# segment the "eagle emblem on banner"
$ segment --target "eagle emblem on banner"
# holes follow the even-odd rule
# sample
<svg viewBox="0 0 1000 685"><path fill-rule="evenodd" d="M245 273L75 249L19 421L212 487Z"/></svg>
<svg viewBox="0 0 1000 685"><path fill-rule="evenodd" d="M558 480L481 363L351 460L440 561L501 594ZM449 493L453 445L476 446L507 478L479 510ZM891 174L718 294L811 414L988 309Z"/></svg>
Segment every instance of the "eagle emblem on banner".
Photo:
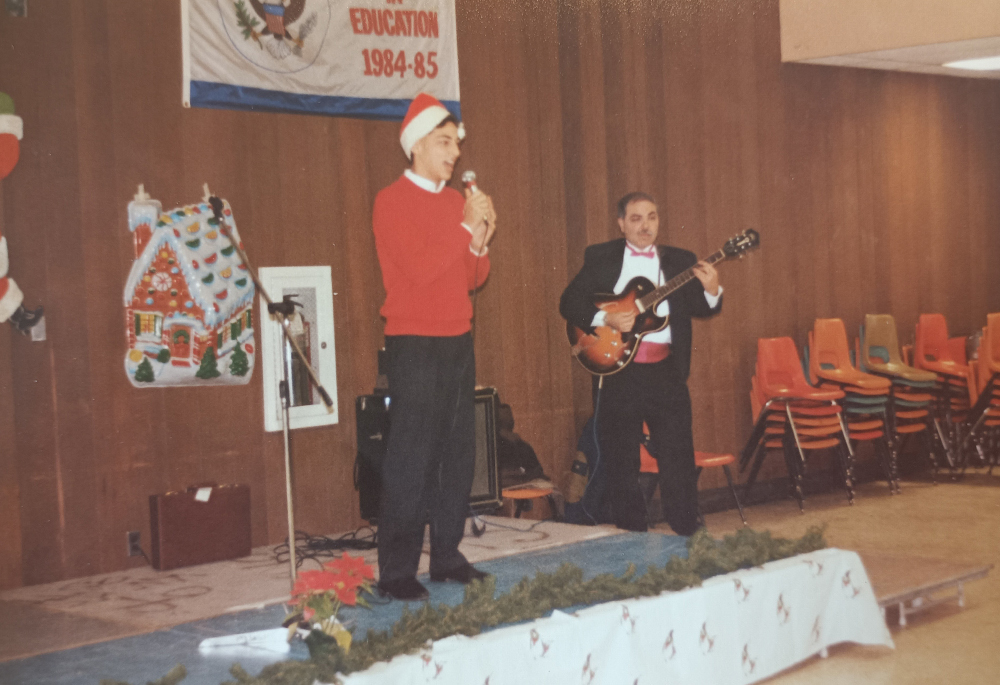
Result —
<svg viewBox="0 0 1000 685"><path fill-rule="evenodd" d="M311 62L315 58L316 50L310 50L310 39L320 26L320 14L315 10L306 12L310 0L220 0L230 5L238 33L229 35L242 55L259 66L269 66L252 57L244 48L254 46L274 60L280 62L292 57ZM329 13L328 2L315 2L311 5L324 5L325 17L328 21ZM242 37L240 42L235 36Z"/></svg>

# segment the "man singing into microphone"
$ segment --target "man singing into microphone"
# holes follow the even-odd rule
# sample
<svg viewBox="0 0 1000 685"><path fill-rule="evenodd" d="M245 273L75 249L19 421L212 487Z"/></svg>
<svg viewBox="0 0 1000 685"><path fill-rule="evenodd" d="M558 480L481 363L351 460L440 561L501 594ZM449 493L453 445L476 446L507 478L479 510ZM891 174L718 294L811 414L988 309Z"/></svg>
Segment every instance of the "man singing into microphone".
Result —
<svg viewBox="0 0 1000 685"><path fill-rule="evenodd" d="M491 268L486 249L497 224L491 198L469 186L464 196L447 186L460 153L465 130L437 99L422 93L412 101L401 127L400 142L412 164L398 180L378 193L373 209L373 226L386 297L380 312L385 319L385 346L388 365L391 429L382 470L382 506L378 529L379 591L399 600L422 600L429 592L415 578L422 549L425 522L430 521L430 580L467 583L487 575L471 566L457 548L463 536L474 469L475 441L474 408L475 364L470 322L473 312L468 293L483 284Z"/></svg>

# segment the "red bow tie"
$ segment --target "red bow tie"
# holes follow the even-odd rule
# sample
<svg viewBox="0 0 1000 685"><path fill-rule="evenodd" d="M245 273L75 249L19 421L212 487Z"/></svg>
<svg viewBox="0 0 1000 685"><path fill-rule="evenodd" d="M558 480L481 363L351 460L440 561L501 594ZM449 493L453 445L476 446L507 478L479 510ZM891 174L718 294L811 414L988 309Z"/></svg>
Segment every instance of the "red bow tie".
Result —
<svg viewBox="0 0 1000 685"><path fill-rule="evenodd" d="M649 249L644 251L635 250L631 245L625 244L632 256L646 257L651 258L655 258L656 252L654 248Z"/></svg>

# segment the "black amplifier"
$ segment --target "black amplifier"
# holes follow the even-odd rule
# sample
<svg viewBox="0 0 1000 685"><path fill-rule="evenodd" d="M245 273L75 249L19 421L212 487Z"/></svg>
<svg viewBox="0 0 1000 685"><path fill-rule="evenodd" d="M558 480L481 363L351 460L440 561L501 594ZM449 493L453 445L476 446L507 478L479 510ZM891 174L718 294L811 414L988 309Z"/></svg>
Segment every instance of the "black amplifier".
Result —
<svg viewBox="0 0 1000 685"><path fill-rule="evenodd" d="M359 493L361 517L373 523L377 522L381 501L381 466L386 452L390 428L391 400L389 395L360 395L356 399L357 454L355 466L355 486ZM481 513L498 509L502 503L498 468L496 440L499 402L497 391L491 387L476 388L475 397L476 451L473 484L469 501L471 513Z"/></svg>

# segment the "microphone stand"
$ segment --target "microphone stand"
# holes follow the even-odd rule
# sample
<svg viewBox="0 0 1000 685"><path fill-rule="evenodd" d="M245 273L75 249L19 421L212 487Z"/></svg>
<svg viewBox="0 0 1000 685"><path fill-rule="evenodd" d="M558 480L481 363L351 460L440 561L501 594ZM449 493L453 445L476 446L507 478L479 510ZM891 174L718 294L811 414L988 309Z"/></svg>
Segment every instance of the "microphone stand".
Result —
<svg viewBox="0 0 1000 685"><path fill-rule="evenodd" d="M210 194L206 183L204 187L206 200L212 209L215 220L219 223L219 231L227 237L245 266L256 288L267 304L268 314L280 316L284 342L301 362L307 371L312 383L317 389L326 407L332 409L333 401L321 383L317 375L294 338L289 334L290 320L294 313L295 306L303 306L293 300L294 295L285 295L280 302L274 302L261 283L254 269L252 268L240 241L234 239L231 230L225 221L222 199ZM282 424L286 489L290 581L293 588L297 576L296 543L294 521L293 495L291 475L291 457L289 436L290 410L289 379L291 375L292 355L283 354L282 379L279 383L279 392L282 408Z"/></svg>

